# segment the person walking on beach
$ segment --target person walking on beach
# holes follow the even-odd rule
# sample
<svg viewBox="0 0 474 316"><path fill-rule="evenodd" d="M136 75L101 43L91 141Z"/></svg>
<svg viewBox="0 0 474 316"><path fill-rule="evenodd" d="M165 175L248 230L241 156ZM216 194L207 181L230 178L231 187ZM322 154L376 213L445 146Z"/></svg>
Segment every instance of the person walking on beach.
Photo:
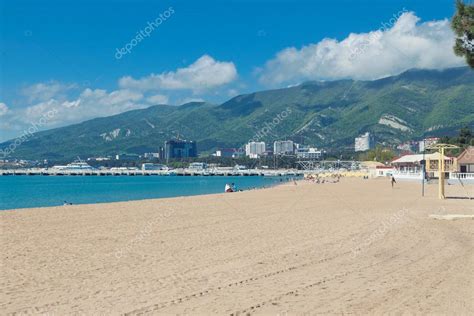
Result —
<svg viewBox="0 0 474 316"><path fill-rule="evenodd" d="M395 182L396 184L396 181L393 175L391 178L391 184L393 189Z"/></svg>

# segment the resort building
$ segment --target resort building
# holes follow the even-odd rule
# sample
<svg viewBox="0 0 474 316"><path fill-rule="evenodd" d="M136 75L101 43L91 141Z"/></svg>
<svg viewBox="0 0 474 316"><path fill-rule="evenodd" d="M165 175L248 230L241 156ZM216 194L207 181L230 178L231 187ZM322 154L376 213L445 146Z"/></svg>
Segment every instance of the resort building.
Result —
<svg viewBox="0 0 474 316"><path fill-rule="evenodd" d="M192 141L180 140L170 140L165 142L165 159L181 158L185 158L196 157L198 155L196 142Z"/></svg>
<svg viewBox="0 0 474 316"><path fill-rule="evenodd" d="M406 155L392 161L391 164L395 169L394 172L395 177L405 178L418 177L421 181L423 166L423 158L425 159L426 167L426 173L429 178L439 178L439 166L438 166L440 155L437 151L435 153L423 155L424 154ZM444 163L445 167L444 169L446 173L446 178L450 177L449 176L449 172L455 172L457 169L456 158L444 156Z"/></svg>
<svg viewBox="0 0 474 316"><path fill-rule="evenodd" d="M470 146L464 150L457 158L458 170L461 173L474 173L474 146Z"/></svg>
<svg viewBox="0 0 474 316"><path fill-rule="evenodd" d="M374 146L374 139L372 135L368 132L366 132L366 133L360 136L355 138L355 150L356 152L365 151L372 149Z"/></svg>
<svg viewBox="0 0 474 316"><path fill-rule="evenodd" d="M322 150L318 150L317 148L309 147L301 147L301 146L296 149L296 155L298 159L321 159L323 154Z"/></svg>
<svg viewBox="0 0 474 316"><path fill-rule="evenodd" d="M375 168L373 168L369 169L369 176L372 178L376 178L383 177L385 178L393 176L394 168L390 166L375 166Z"/></svg>
<svg viewBox="0 0 474 316"><path fill-rule="evenodd" d="M250 143L246 144L245 149L246 156L247 156L253 159L259 158L265 151L266 148L265 143L266 142L248 142Z"/></svg>
<svg viewBox="0 0 474 316"><path fill-rule="evenodd" d="M294 145L293 141L289 140L285 140L287 141L275 141L274 144L274 151L273 149L274 155L290 155L294 154Z"/></svg>

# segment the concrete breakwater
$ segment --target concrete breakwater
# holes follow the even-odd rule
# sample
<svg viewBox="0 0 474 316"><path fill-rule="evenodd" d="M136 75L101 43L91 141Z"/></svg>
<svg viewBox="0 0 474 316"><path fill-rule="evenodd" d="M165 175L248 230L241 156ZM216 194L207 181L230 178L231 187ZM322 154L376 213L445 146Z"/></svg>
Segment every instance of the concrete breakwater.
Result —
<svg viewBox="0 0 474 316"><path fill-rule="evenodd" d="M168 170L150 170L128 169L106 169L72 170L60 170L52 168L45 169L39 168L32 168L30 169L10 169L0 170L0 176L278 176L289 177L302 176L303 172L296 170L285 170L287 169L275 170L248 169L242 170L218 170L220 169L206 170L178 169Z"/></svg>

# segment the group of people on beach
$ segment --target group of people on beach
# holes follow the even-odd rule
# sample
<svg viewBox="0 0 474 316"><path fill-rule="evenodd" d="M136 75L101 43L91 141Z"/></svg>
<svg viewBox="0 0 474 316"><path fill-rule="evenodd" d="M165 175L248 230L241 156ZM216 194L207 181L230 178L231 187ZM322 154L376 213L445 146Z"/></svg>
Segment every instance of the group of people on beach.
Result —
<svg viewBox="0 0 474 316"><path fill-rule="evenodd" d="M241 189L237 189L235 184L233 183L230 184L226 182L224 192L227 193L242 191L244 191ZM286 182L287 182L293 181L294 186L298 185L298 184L295 178L286 178ZM255 187L251 188L246 188L246 190L253 190L258 189L258 187ZM284 178L280 178L279 180L280 182L284 182L285 180ZM259 188L267 188L267 186L263 186Z"/></svg>
<svg viewBox="0 0 474 316"><path fill-rule="evenodd" d="M339 182L341 177L344 177L340 174L333 174L327 179L319 176L319 174L315 174L317 175L310 175L305 179L307 180L317 184L332 183L337 183Z"/></svg>

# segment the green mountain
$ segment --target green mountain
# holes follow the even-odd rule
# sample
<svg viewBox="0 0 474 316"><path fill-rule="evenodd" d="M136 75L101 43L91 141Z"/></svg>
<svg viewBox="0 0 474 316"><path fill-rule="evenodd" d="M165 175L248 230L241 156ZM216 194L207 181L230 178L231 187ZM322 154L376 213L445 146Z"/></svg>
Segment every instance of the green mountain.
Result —
<svg viewBox="0 0 474 316"><path fill-rule="evenodd" d="M344 80L328 82L307 82L297 86L281 89L264 91L237 96L220 105L205 103L189 103L181 106L157 105L141 110L135 110L108 117L94 119L77 124L36 133L33 137L16 148L15 152L9 156L13 158L58 160L121 153L133 153L156 152L163 143L179 134L181 138L197 141L199 151L208 151L221 147L240 147L253 138L269 142L280 139L291 139L297 142L328 148L349 149L353 144L354 137L367 131L373 133L378 143L394 144L424 136L451 135L464 125L474 126L474 71L466 67L443 70L411 70L395 76L373 81L360 81ZM7 148L11 141L0 144L0 148Z"/></svg>

